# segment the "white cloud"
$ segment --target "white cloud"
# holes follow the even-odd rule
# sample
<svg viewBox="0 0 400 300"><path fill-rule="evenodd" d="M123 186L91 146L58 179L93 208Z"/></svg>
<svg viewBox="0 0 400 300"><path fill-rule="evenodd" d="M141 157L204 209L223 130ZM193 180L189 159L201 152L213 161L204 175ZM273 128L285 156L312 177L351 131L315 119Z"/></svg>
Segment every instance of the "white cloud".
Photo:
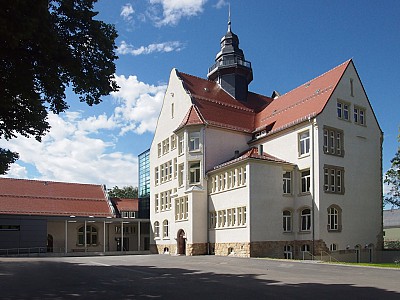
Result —
<svg viewBox="0 0 400 300"><path fill-rule="evenodd" d="M137 185L137 176L138 164L136 154L131 153L127 150L119 148L118 141L124 135L130 132L141 134L148 132L154 132L167 84L150 85L140 81L134 76L116 75L117 83L121 88L110 96L114 99L112 114L108 116L106 113L85 117L83 111L71 111L58 115L50 113L48 119L51 129L42 139L41 143L32 138L20 137L7 141L0 139L0 147L9 149L20 154L20 159L12 165L6 177L86 183L106 184L109 188L116 186Z"/></svg>
<svg viewBox="0 0 400 300"><path fill-rule="evenodd" d="M123 135L128 132L132 131L138 134L142 134L147 131L150 132L154 132L157 120L161 107L166 87L164 84L158 86L150 85L139 81L136 76L132 76L126 77L123 75L119 76L116 76L116 81L120 88L118 92L112 93L112 96L119 102L119 106L116 107L114 111L114 121L119 123L120 135Z"/></svg>
<svg viewBox="0 0 400 300"><path fill-rule="evenodd" d="M182 17L190 17L195 16L203 12L203 8L207 0L150 0L150 4L156 5L158 4L162 6L163 16L162 18L158 17L153 10L153 18L157 26L171 25L175 25L179 22Z"/></svg>
<svg viewBox="0 0 400 300"><path fill-rule="evenodd" d="M133 45L128 44L124 41L122 41L120 45L116 50L117 54L126 55L126 54L130 54L136 56L146 54L150 54L156 52L160 53L161 52L167 52L178 51L182 50L184 46L181 42L177 41L170 41L162 43L152 44L151 44L147 46L142 46L138 48L134 48Z"/></svg>
<svg viewBox="0 0 400 300"><path fill-rule="evenodd" d="M219 1L215 4L214 8L215 6L218 10L219 9L225 6L229 5L229 3L224 0L217 0Z"/></svg>
<svg viewBox="0 0 400 300"><path fill-rule="evenodd" d="M122 16L125 21L130 21L132 20L132 16L135 12L131 4L129 3L128 3L123 6L122 6L120 15Z"/></svg>

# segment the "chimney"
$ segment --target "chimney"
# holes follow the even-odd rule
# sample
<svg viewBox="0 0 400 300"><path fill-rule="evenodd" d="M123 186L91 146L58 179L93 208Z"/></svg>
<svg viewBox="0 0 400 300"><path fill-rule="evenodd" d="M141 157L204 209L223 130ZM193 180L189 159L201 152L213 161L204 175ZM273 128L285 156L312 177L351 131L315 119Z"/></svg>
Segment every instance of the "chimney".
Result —
<svg viewBox="0 0 400 300"><path fill-rule="evenodd" d="M258 153L259 155L263 155L263 145L261 144L259 145L258 146Z"/></svg>

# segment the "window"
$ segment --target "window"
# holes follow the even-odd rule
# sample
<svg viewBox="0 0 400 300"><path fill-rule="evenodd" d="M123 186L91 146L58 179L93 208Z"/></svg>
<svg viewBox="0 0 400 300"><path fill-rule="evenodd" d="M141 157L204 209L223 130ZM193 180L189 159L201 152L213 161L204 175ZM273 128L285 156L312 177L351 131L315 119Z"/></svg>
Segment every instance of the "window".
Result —
<svg viewBox="0 0 400 300"><path fill-rule="evenodd" d="M301 212L301 231L310 231L311 229L311 213L310 209L306 208L308 209L303 209Z"/></svg>
<svg viewBox="0 0 400 300"><path fill-rule="evenodd" d="M354 83L353 78L350 78L350 96L353 97L354 97Z"/></svg>
<svg viewBox="0 0 400 300"><path fill-rule="evenodd" d="M310 170L303 170L305 171L301 171L301 193L309 193L310 191L310 174Z"/></svg>
<svg viewBox="0 0 400 300"><path fill-rule="evenodd" d="M333 205L328 208L328 221L327 230L330 231L341 231L341 209L339 206Z"/></svg>
<svg viewBox="0 0 400 300"><path fill-rule="evenodd" d="M162 143L162 153L165 154L169 152L169 138L165 139Z"/></svg>
<svg viewBox="0 0 400 300"><path fill-rule="evenodd" d="M309 254L310 250L310 245L308 244L303 244L301 247L301 252L308 252Z"/></svg>
<svg viewBox="0 0 400 300"><path fill-rule="evenodd" d="M178 153L179 155L183 154L184 150L184 135L182 134L181 133L178 137Z"/></svg>
<svg viewBox="0 0 400 300"><path fill-rule="evenodd" d="M178 183L179 187L182 187L184 183L184 164L182 163L183 164L179 164L178 169Z"/></svg>
<svg viewBox="0 0 400 300"><path fill-rule="evenodd" d="M302 156L310 153L310 138L309 131L306 131L299 134L299 155Z"/></svg>
<svg viewBox="0 0 400 300"><path fill-rule="evenodd" d="M161 143L158 143L158 157L160 157L162 152L162 148Z"/></svg>
<svg viewBox="0 0 400 300"><path fill-rule="evenodd" d="M200 149L200 132L191 132L189 135L189 151L195 151Z"/></svg>
<svg viewBox="0 0 400 300"><path fill-rule="evenodd" d="M189 176L190 176L189 180L190 184L195 184L200 183L200 162L191 162L189 165Z"/></svg>
<svg viewBox="0 0 400 300"><path fill-rule="evenodd" d="M178 172L177 163L177 158L174 158L174 177L176 180Z"/></svg>
<svg viewBox="0 0 400 300"><path fill-rule="evenodd" d="M171 140L171 150L172 150L176 149L177 145L177 141L176 138L177 138L175 134L172 134L170 138Z"/></svg>
<svg viewBox="0 0 400 300"><path fill-rule="evenodd" d="M354 115L354 123L360 125L365 125L365 109L358 107L354 107L354 111L353 109Z"/></svg>
<svg viewBox="0 0 400 300"><path fill-rule="evenodd" d="M91 225L86 225L86 245L92 246L96 246L98 242L98 236L96 227L95 227ZM78 230L78 245L84 245L85 243L85 231L84 233L85 226L81 226Z"/></svg>
<svg viewBox="0 0 400 300"><path fill-rule="evenodd" d="M159 183L159 169L157 166L155 169L155 185L158 185Z"/></svg>
<svg viewBox="0 0 400 300"><path fill-rule="evenodd" d="M344 168L342 167L325 165L324 168L324 191L328 193L344 194Z"/></svg>
<svg viewBox="0 0 400 300"><path fill-rule="evenodd" d="M184 197L182 197L175 199L175 219L176 221L187 220L188 218L188 197L186 196Z"/></svg>
<svg viewBox="0 0 400 300"><path fill-rule="evenodd" d="M157 221L155 222L154 223L154 234L155 238L158 238L159 236L159 222Z"/></svg>
<svg viewBox="0 0 400 300"><path fill-rule="evenodd" d="M286 232L291 232L292 230L292 215L291 211L287 210L286 210L284 211L283 212L283 231Z"/></svg>
<svg viewBox="0 0 400 300"><path fill-rule="evenodd" d="M171 117L173 120L174 116L174 103L171 103Z"/></svg>
<svg viewBox="0 0 400 300"><path fill-rule="evenodd" d="M241 226L246 225L246 207L238 207L237 210L237 214L238 226Z"/></svg>
<svg viewBox="0 0 400 300"><path fill-rule="evenodd" d="M136 218L136 212L134 211L121 211L121 217L124 218Z"/></svg>
<svg viewBox="0 0 400 300"><path fill-rule="evenodd" d="M164 220L163 223L163 238L168 238L169 236L169 227L168 220Z"/></svg>
<svg viewBox="0 0 400 300"><path fill-rule="evenodd" d="M284 258L287 259L292 259L293 255L292 254L292 246L290 245L285 245L284 248Z"/></svg>
<svg viewBox="0 0 400 300"><path fill-rule="evenodd" d="M155 211L156 213L159 212L159 194L155 194Z"/></svg>
<svg viewBox="0 0 400 300"><path fill-rule="evenodd" d="M337 244L333 243L332 243L329 248L331 252L339 250L338 249L338 248Z"/></svg>
<svg viewBox="0 0 400 300"><path fill-rule="evenodd" d="M212 229L216 228L216 223L217 219L216 217L216 213L217 212L213 211L209 213L209 228Z"/></svg>
<svg viewBox="0 0 400 300"><path fill-rule="evenodd" d="M283 194L291 194L291 172L287 171L283 173Z"/></svg>
<svg viewBox="0 0 400 300"><path fill-rule="evenodd" d="M349 111L349 104L339 101L337 103L337 114L338 118L348 121L350 120Z"/></svg>

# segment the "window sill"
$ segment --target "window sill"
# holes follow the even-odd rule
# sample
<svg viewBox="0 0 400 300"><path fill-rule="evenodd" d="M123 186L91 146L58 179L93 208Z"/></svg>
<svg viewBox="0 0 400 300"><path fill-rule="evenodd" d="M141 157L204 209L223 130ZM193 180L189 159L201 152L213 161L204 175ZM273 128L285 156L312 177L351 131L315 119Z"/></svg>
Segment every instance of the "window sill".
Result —
<svg viewBox="0 0 400 300"><path fill-rule="evenodd" d="M288 235L288 234L292 234L295 232L291 231L283 231L283 234Z"/></svg>
<svg viewBox="0 0 400 300"><path fill-rule="evenodd" d="M293 194L289 193L284 194L286 193L282 194L283 197L293 197Z"/></svg>
<svg viewBox="0 0 400 300"><path fill-rule="evenodd" d="M302 234L311 234L311 230L306 231L305 229L304 231L300 231L297 233Z"/></svg>
<svg viewBox="0 0 400 300"><path fill-rule="evenodd" d="M297 195L299 196L306 196L311 195L311 192L302 192Z"/></svg>
<svg viewBox="0 0 400 300"><path fill-rule="evenodd" d="M310 153L304 153L306 154L302 154L298 156L299 159L306 158L306 157L310 157Z"/></svg>

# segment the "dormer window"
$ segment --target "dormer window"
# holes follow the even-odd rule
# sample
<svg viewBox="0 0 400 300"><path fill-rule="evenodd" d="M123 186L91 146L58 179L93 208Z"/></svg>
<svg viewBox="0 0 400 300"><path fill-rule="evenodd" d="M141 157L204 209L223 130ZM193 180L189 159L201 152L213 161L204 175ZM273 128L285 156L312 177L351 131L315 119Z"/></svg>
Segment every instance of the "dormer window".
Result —
<svg viewBox="0 0 400 300"><path fill-rule="evenodd" d="M134 211L121 211L121 217L124 218L136 218L136 212Z"/></svg>

